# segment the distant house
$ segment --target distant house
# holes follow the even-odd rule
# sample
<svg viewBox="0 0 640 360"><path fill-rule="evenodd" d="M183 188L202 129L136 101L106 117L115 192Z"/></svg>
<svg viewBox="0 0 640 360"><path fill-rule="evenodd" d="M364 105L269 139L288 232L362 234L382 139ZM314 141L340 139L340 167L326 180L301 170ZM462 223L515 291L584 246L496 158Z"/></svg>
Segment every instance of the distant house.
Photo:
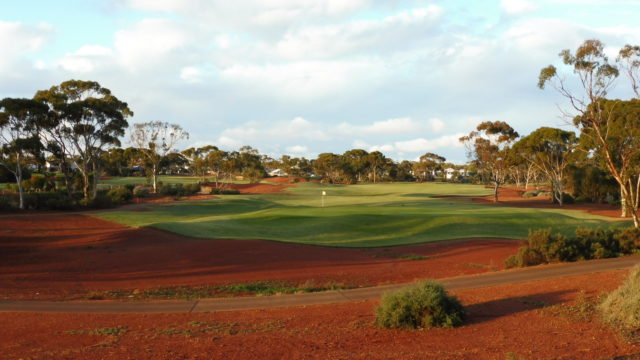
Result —
<svg viewBox="0 0 640 360"><path fill-rule="evenodd" d="M272 170L267 170L267 174L270 176L275 177L288 176L288 174L284 171L281 169L274 169Z"/></svg>

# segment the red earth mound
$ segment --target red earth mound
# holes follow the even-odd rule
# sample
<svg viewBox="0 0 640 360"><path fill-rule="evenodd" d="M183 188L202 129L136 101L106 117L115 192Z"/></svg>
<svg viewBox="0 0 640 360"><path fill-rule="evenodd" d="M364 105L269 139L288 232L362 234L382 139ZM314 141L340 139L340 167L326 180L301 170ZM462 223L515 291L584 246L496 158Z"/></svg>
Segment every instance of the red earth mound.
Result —
<svg viewBox="0 0 640 360"><path fill-rule="evenodd" d="M520 243L512 240L483 239L446 242L378 249L343 249L250 240L206 240L189 238L150 228L135 229L87 216L76 215L0 216L0 298L29 299L81 298L89 292L119 289L143 289L174 285L217 285L265 280L284 280L301 283L311 280L319 282L335 282L355 286L364 286L386 283L407 282L420 278L439 278L484 272L502 268L504 259L515 252ZM426 258L419 260L408 259L412 254Z"/></svg>
<svg viewBox="0 0 640 360"><path fill-rule="evenodd" d="M280 193L284 192L284 189L290 187L294 186L294 184L283 185L281 184L251 183L253 184L228 184L229 188L238 190L242 194L265 194Z"/></svg>
<svg viewBox="0 0 640 360"><path fill-rule="evenodd" d="M592 305L597 295L616 288L625 272L619 271L495 287L460 291L455 293L467 308L469 318L464 326L453 329L411 330L387 330L374 327L374 310L379 302L369 301L319 306L210 313L153 314L70 314L0 313L0 347L4 359L306 359L390 359L489 360L510 358L527 359L634 359L626 356L640 353L640 346L631 344L614 330L605 327L596 320Z"/></svg>

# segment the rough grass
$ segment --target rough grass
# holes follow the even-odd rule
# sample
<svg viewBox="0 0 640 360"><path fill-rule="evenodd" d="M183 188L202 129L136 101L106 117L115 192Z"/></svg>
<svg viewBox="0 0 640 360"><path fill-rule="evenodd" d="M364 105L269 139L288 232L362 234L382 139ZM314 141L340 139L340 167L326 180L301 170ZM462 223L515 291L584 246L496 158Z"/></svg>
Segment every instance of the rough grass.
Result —
<svg viewBox="0 0 640 360"><path fill-rule="evenodd" d="M150 226L193 237L205 238L256 239L340 247L369 247L402 245L463 238L486 237L519 239L526 237L529 230L545 227L561 233L572 234L578 226L605 227L628 222L616 222L612 219L573 210L555 209L528 209L476 204L467 199L441 197L450 195L479 196L490 194L491 190L475 185L430 183L403 183L342 186L311 183L302 183L282 194L222 196L218 199L186 203L154 205L151 211L110 211L95 216L135 227ZM322 190L328 193L322 207Z"/></svg>
<svg viewBox="0 0 640 360"><path fill-rule="evenodd" d="M318 282L310 280L302 284L298 285L283 281L259 281L248 283L222 285L218 286L172 286L139 290L125 290L91 291L85 297L90 300L120 299L135 300L155 300L180 299L189 300L207 298L240 296L243 295L268 295L302 293L319 292L333 290L348 289L353 287L341 283L331 282Z"/></svg>
<svg viewBox="0 0 640 360"><path fill-rule="evenodd" d="M632 269L622 285L607 296L599 307L600 313L604 321L613 325L621 328L626 331L635 332L640 330L640 264Z"/></svg>
<svg viewBox="0 0 640 360"><path fill-rule="evenodd" d="M402 289L384 294L379 307L376 310L376 325L385 328L413 328L454 327L462 324L465 317L465 310L456 298L448 295L441 284L431 281L424 281L417 284L408 286Z"/></svg>

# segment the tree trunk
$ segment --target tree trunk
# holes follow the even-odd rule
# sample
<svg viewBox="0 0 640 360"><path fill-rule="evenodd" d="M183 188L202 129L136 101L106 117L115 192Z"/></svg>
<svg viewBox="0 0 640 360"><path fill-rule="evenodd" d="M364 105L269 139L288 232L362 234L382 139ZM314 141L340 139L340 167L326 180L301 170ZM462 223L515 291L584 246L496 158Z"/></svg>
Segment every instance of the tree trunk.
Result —
<svg viewBox="0 0 640 360"><path fill-rule="evenodd" d="M157 166L154 162L152 170L152 178L153 192L156 193L157 193Z"/></svg>
<svg viewBox="0 0 640 360"><path fill-rule="evenodd" d="M24 201L24 191L22 183L22 181L21 158L19 151L16 155L16 170L15 175L18 187L19 193L19 209L24 210L25 206Z"/></svg>
<svg viewBox="0 0 640 360"><path fill-rule="evenodd" d="M497 203L499 199L498 198L499 183L500 182L496 181L494 183L494 203Z"/></svg>
<svg viewBox="0 0 640 360"><path fill-rule="evenodd" d="M100 168L96 163L95 161L92 163L93 177L91 180L91 199L95 199L97 195L97 187L99 176L99 172Z"/></svg>
<svg viewBox="0 0 640 360"><path fill-rule="evenodd" d="M627 208L627 200L625 195L624 186L625 185L620 185L620 192L621 212L621 217L624 218L628 217Z"/></svg>
<svg viewBox="0 0 640 360"><path fill-rule="evenodd" d="M557 190L556 189L557 198L559 205L559 206L563 206L563 187L561 181L557 181L555 186Z"/></svg>
<svg viewBox="0 0 640 360"><path fill-rule="evenodd" d="M90 184L89 175L86 168L85 169L81 171L83 178L83 196L85 200L89 200L90 198L89 191Z"/></svg>

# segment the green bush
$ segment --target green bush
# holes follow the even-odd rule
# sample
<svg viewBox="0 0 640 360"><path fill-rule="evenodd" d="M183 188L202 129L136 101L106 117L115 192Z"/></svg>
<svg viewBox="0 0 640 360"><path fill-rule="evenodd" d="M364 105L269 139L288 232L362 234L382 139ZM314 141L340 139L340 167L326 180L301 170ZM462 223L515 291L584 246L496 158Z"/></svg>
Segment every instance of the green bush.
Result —
<svg viewBox="0 0 640 360"><path fill-rule="evenodd" d="M387 293L383 295L380 306L376 310L376 325L385 328L413 328L454 327L462 324L466 314L464 309L456 297L448 295L441 284L431 281L424 281L417 284L392 292Z"/></svg>
<svg viewBox="0 0 640 360"><path fill-rule="evenodd" d="M133 196L139 198L141 198L148 197L150 193L150 189L148 186L138 185L137 187L136 185L132 191Z"/></svg>
<svg viewBox="0 0 640 360"><path fill-rule="evenodd" d="M210 193L210 194L217 195L236 195L240 194L240 191L236 189L212 189Z"/></svg>
<svg viewBox="0 0 640 360"><path fill-rule="evenodd" d="M534 190L535 191L528 191L524 193L523 193L522 197L527 198L535 197L538 196L538 191Z"/></svg>
<svg viewBox="0 0 640 360"><path fill-rule="evenodd" d="M607 296L599 307L600 312L603 320L608 323L628 331L635 331L640 330L640 266L635 266L630 272L628 276L622 285Z"/></svg>
<svg viewBox="0 0 640 360"><path fill-rule="evenodd" d="M119 204L123 204L129 201L134 197L132 191L125 187L118 187L112 189L108 191L106 195L110 198L112 203L116 205Z"/></svg>
<svg viewBox="0 0 640 360"><path fill-rule="evenodd" d="M567 237L560 234L552 234L551 229L541 229L534 231L530 231L527 240L527 245L519 249L517 254L505 260L505 267L521 267L559 261L566 262L588 259L599 259L615 257L625 254L636 253L640 247L640 230L633 228L596 229L578 228L574 237Z"/></svg>
<svg viewBox="0 0 640 360"><path fill-rule="evenodd" d="M194 183L190 184L185 184L183 187L184 195L191 195L196 194L200 192L200 184Z"/></svg>
<svg viewBox="0 0 640 360"><path fill-rule="evenodd" d="M94 199L87 200L83 198L80 202L80 204L87 207L97 209L102 209L111 208L115 206L111 197L107 195L107 193L103 191L99 191Z"/></svg>

